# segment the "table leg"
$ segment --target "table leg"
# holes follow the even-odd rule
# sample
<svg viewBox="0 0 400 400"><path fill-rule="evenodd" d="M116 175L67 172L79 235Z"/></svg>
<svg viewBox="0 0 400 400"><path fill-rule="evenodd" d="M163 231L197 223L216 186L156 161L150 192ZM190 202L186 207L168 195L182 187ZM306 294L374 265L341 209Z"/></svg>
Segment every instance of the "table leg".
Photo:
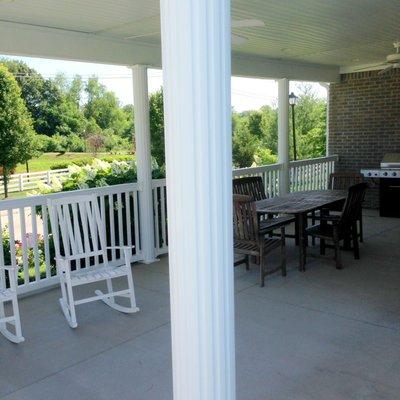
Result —
<svg viewBox="0 0 400 400"><path fill-rule="evenodd" d="M295 245L298 246L300 241L299 238L300 238L299 229L299 217L296 213L295 216Z"/></svg>
<svg viewBox="0 0 400 400"><path fill-rule="evenodd" d="M298 214L298 220L299 242L299 259L300 257L299 270L301 271L305 271L306 255L306 222L307 214Z"/></svg>

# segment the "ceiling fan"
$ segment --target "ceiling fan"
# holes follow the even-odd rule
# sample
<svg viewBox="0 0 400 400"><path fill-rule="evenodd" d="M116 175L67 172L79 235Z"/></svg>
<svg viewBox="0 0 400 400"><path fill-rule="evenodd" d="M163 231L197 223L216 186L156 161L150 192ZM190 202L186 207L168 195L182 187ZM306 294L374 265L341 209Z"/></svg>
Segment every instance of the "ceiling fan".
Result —
<svg viewBox="0 0 400 400"><path fill-rule="evenodd" d="M266 24L262 21L257 19L242 19L240 20L236 20L232 21L231 25L232 29L250 28L255 27L264 27ZM236 33L231 33L231 39L233 44L239 45L243 44L249 40L247 37ZM152 36L156 35L160 33L159 31L155 31L151 32L143 33L125 37L126 40Z"/></svg>
<svg viewBox="0 0 400 400"><path fill-rule="evenodd" d="M358 69L355 71L360 71L370 69L373 67L378 67L382 66L386 67L384 68L380 71L379 71L378 75L383 75L393 69L398 68L400 67L400 41L398 41L393 43L393 45L396 50L396 52L387 56L385 61L381 63L376 65Z"/></svg>

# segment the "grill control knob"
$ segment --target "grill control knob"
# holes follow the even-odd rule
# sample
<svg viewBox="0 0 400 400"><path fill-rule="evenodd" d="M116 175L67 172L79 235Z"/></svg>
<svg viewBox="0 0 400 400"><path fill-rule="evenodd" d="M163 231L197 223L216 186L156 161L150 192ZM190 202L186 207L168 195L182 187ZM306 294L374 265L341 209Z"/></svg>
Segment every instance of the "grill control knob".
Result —
<svg viewBox="0 0 400 400"><path fill-rule="evenodd" d="M369 173L366 175L371 176L372 176L372 173L371 172L367 172Z"/></svg>
<svg viewBox="0 0 400 400"><path fill-rule="evenodd" d="M392 176L397 176L397 173L396 172L392 172Z"/></svg>
<svg viewBox="0 0 400 400"><path fill-rule="evenodd" d="M384 171L383 176L388 176L388 174L389 173L385 172Z"/></svg>

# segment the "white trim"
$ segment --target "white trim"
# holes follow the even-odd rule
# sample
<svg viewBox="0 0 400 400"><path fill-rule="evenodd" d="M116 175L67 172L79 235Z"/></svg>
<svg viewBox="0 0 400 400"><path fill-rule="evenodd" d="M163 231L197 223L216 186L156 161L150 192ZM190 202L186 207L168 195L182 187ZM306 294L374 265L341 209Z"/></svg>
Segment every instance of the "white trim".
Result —
<svg viewBox="0 0 400 400"><path fill-rule="evenodd" d="M0 54L58 59L130 66L138 64L150 66L154 68L162 68L160 45L144 43L137 40L133 41L128 41L103 35L43 27L39 27L26 24L7 22L0 22ZM235 51L232 55L232 74L236 76L276 79L286 77L293 80L339 82L339 67L335 66L288 61L279 60L266 57L240 54Z"/></svg>

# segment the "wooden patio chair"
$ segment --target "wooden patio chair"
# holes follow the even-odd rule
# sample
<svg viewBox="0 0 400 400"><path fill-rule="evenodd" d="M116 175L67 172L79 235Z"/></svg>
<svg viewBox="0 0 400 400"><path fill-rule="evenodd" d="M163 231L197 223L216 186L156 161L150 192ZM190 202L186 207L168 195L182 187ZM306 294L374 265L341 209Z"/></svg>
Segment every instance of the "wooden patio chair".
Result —
<svg viewBox="0 0 400 400"><path fill-rule="evenodd" d="M328 184L328 189L335 190L348 190L349 187L356 184L361 183L364 181L363 175L359 173L349 172L335 172L330 174ZM358 228L357 230L360 242L363 243L364 240L363 235L363 225L362 206L359 207L357 218ZM340 213L342 210L343 204L339 204L330 206L328 211L335 213ZM314 225L319 218L319 214L313 213L311 217L312 219L312 225Z"/></svg>
<svg viewBox="0 0 400 400"><path fill-rule="evenodd" d="M77 325L75 306L89 302L100 300L115 310L125 313L134 313L140 310L136 305L135 294L131 268L131 261L132 247L119 246L107 247L105 227L100 213L98 201L95 195L81 195L83 196L66 197L54 200L48 200L48 205L56 255L55 259L61 286L62 297L59 301L63 312L70 326L75 329ZM105 280L107 287L107 294L95 289L94 296L76 300L73 289L75 287ZM116 264L108 263L108 249L118 249L125 257ZM127 288L114 292L112 278L125 277L127 281ZM124 306L116 302L117 297L127 297L130 305Z"/></svg>
<svg viewBox="0 0 400 400"><path fill-rule="evenodd" d="M22 334L17 294L17 280L18 266L0 266L0 332L9 340L14 343L19 343L25 340ZM5 303L11 303L11 314L6 316ZM8 286L6 280L6 270L8 274ZM14 326L13 330L10 329L9 325Z"/></svg>
<svg viewBox="0 0 400 400"><path fill-rule="evenodd" d="M274 219L264 221L261 228L254 202L250 196L242 195L233 195L233 202L234 243L234 249L235 253L246 256L244 259L235 262L235 266L244 263L246 264L246 269L249 270L249 256L255 256L260 268L260 286L263 287L265 283L265 277L269 274L281 270L282 276L286 276L285 236L285 227L282 225L278 225L281 231L280 239L276 238L266 237L266 235L270 233L272 229L276 229L277 225L274 223ZM279 267L270 271L266 271L266 255L276 248L281 248L281 263Z"/></svg>
<svg viewBox="0 0 400 400"><path fill-rule="evenodd" d="M263 177L257 176L238 178L233 179L233 193L236 195L243 195L250 196L253 201L257 201L267 199L262 178ZM273 218L275 222L276 227L285 226L293 222L295 222L295 218L288 216L274 216L270 215L269 218Z"/></svg>
<svg viewBox="0 0 400 400"><path fill-rule="evenodd" d="M357 228L357 221L358 211L364 198L367 187L367 184L363 182L352 186L348 190L348 195L340 215L320 215L320 223L312 226L306 229L306 233L314 238L320 238L320 249L321 255L325 254L326 241L333 241L335 252L336 268L341 270L342 266L340 248L340 242L350 238L353 244L354 258L359 260L359 252Z"/></svg>

